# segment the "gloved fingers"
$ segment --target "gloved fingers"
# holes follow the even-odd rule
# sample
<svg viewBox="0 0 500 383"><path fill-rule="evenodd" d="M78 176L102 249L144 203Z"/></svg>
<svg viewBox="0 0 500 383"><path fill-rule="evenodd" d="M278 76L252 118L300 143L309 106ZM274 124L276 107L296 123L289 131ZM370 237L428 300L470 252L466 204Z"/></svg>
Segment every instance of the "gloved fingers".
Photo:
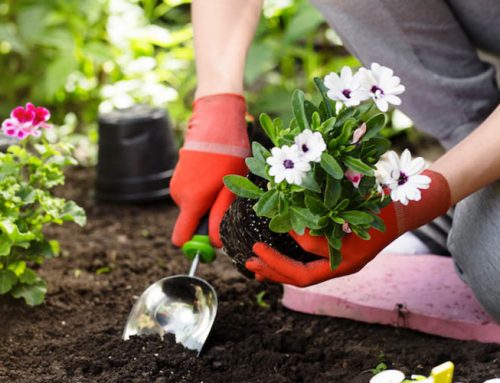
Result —
<svg viewBox="0 0 500 383"><path fill-rule="evenodd" d="M196 230L203 215L198 212L195 212L181 208L179 215L175 224L174 229L172 235L172 243L176 246L180 247L186 242L190 240L196 231Z"/></svg>
<svg viewBox="0 0 500 383"><path fill-rule="evenodd" d="M318 283L330 278L332 273L329 266L329 262L327 259L323 259L306 263L302 263L282 254L274 249L263 243L256 243L253 247L254 253L270 268L284 277L290 280L289 284L291 284L302 287Z"/></svg>
<svg viewBox="0 0 500 383"><path fill-rule="evenodd" d="M219 193L210 211L209 224L209 233L210 239L213 245L218 248L222 248L223 244L220 237L220 225L223 218L226 212L236 197L230 190L224 187Z"/></svg>
<svg viewBox="0 0 500 383"><path fill-rule="evenodd" d="M309 234L309 230L306 229L305 235L300 235L293 231L289 233L292 237L301 247L305 251L317 255L321 257L329 257L328 244L327 239L323 236L312 236Z"/></svg>
<svg viewBox="0 0 500 383"><path fill-rule="evenodd" d="M294 284L293 280L284 276L278 272L274 270L266 264L258 257L251 257L246 261L245 266L250 271L254 272L256 280L260 282L269 281L277 283Z"/></svg>

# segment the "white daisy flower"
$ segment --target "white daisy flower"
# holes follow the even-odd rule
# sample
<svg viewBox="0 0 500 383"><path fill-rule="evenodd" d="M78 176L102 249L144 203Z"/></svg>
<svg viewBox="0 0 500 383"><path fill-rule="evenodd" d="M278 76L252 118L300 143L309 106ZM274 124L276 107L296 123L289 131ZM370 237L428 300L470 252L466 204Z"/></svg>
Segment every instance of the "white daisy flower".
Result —
<svg viewBox="0 0 500 383"><path fill-rule="evenodd" d="M350 67L344 66L341 71L340 76L333 72L324 77L324 84L328 89L327 96L334 101L339 101L350 107L359 105L361 102L370 98L370 93L364 88L361 85L359 71L354 76Z"/></svg>
<svg viewBox="0 0 500 383"><path fill-rule="evenodd" d="M374 101L377 107L380 111L385 112L389 110L389 104L396 105L401 105L401 99L397 96L405 92L405 87L402 85L399 77L395 76L393 70L389 68L376 63L372 63L370 71L362 67L359 72L360 76L359 80L362 86L362 88L369 92L370 96Z"/></svg>
<svg viewBox="0 0 500 383"><path fill-rule="evenodd" d="M302 156L301 152L296 145L288 146L286 145L280 148L276 147L272 148L271 152L272 156L268 157L266 161L270 166L269 174L274 177L275 182L279 183L285 180L290 184L301 185L306 173L311 169L311 165Z"/></svg>
<svg viewBox="0 0 500 383"><path fill-rule="evenodd" d="M295 137L295 142L304 159L310 162L320 162L322 153L326 150L327 146L320 132L313 132L307 129Z"/></svg>
<svg viewBox="0 0 500 383"><path fill-rule="evenodd" d="M403 205L407 205L409 201L419 201L421 197L420 189L428 189L431 179L427 176L419 174L426 168L424 159L420 157L412 159L409 150L405 149L400 157L393 151L388 152L388 160L385 164L388 176L384 183L391 189L391 199L394 201L400 201Z"/></svg>
<svg viewBox="0 0 500 383"><path fill-rule="evenodd" d="M396 370L386 370L377 374L373 377L371 378L370 383L400 383L404 381L405 379L405 374L400 371Z"/></svg>

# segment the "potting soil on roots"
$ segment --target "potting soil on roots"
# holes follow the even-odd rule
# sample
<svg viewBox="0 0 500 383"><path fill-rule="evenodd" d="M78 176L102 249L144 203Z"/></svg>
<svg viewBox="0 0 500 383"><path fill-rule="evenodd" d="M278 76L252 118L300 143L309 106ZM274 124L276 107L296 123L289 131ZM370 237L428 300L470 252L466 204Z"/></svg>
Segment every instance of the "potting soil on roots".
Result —
<svg viewBox="0 0 500 383"><path fill-rule="evenodd" d="M500 375L500 346L444 339L397 328L364 324L346 320L300 314L283 308L280 303L281 286L261 284L242 276L224 255L220 255L214 264L199 266L198 274L213 285L219 297L219 311L213 330L200 357L178 345L169 336L162 341L159 337L134 338L127 342L121 341L121 334L129 312L138 295L151 283L165 276L187 273L189 262L168 241L178 211L170 201L146 205L117 205L97 203L93 200L93 169L75 169L69 175L66 188L60 190L60 194L73 199L86 208L89 220L84 230L73 224L50 229L48 234L60 240L63 251L60 257L47 261L40 273L48 280L49 290L45 305L34 308L27 307L20 301L4 297L0 299L0 382L84 382L123 383L128 382L225 383L239 382L258 383L313 382L317 383L368 382L372 375L370 371L381 362L408 373L427 374L432 367L450 359L456 364L455 382L480 382ZM256 299L263 292L263 300Z"/></svg>

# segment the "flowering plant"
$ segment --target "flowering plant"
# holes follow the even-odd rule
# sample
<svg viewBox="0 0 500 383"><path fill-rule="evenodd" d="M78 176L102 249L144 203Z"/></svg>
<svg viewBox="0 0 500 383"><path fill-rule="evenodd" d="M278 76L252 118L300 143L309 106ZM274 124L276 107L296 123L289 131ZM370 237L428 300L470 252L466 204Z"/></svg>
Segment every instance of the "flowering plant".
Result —
<svg viewBox="0 0 500 383"><path fill-rule="evenodd" d="M64 183L63 169L69 165L73 165L77 162L71 157L72 147L64 142L50 143L42 136L42 131L49 128L50 113L47 109L27 103L26 107L18 107L13 110L9 118L2 123L2 130L5 135L19 139L19 144L10 146L5 153L0 153L0 294L10 293L16 298L22 298L30 305L36 305L43 302L46 291L46 282L37 275L35 270L45 259L57 255L59 248L57 241L46 239L42 229L51 223L61 224L67 221L73 221L83 227L86 220L84 211L75 202L56 197L52 193L51 189ZM29 140L30 136L40 138L36 143Z"/></svg>
<svg viewBox="0 0 500 383"><path fill-rule="evenodd" d="M377 213L392 200L406 204L411 200L420 200L420 189L427 188L430 181L428 177L418 174L426 167L423 158L413 160L407 149L400 158L393 152L388 152L392 143L379 133L388 121L386 113L390 104L398 105L402 102L398 96L406 90L391 69L373 63L370 69L362 68L354 74L350 68L344 67L340 74L331 73L323 79L316 78L315 83L321 95L321 102L317 105L305 99L303 91L297 90L292 94L293 119L286 128L280 119L272 120L266 113L260 116L261 126L274 145L270 151L257 142L252 142L252 156L246 160L249 171L258 177L255 184L251 179L235 175L226 176L224 180L226 186L238 196L256 200L254 207L256 214L270 219L269 228L276 233L286 233L292 230L301 235L308 229L311 235L324 236L328 239L331 268L336 268L341 260L342 237L351 232L363 239L370 239L369 230L373 228L384 231L386 226ZM384 193L383 188L387 189L391 193Z"/></svg>

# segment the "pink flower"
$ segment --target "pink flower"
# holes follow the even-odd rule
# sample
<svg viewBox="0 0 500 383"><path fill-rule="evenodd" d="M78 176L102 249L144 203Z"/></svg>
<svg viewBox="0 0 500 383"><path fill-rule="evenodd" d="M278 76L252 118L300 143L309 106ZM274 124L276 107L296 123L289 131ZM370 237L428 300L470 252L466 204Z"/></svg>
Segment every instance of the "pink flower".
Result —
<svg viewBox="0 0 500 383"><path fill-rule="evenodd" d="M367 127L366 123L363 123L360 127L355 130L353 134L353 138L351 142L351 144L355 144L359 142L359 141L364 135L366 133Z"/></svg>
<svg viewBox="0 0 500 383"><path fill-rule="evenodd" d="M350 227L348 222L344 222L342 226L342 228L343 232L348 234L351 233L352 233L352 231Z"/></svg>
<svg viewBox="0 0 500 383"><path fill-rule="evenodd" d="M349 168L344 174L347 179L352 183L355 188L358 188L360 183L363 176L363 174L359 173L356 172Z"/></svg>
<svg viewBox="0 0 500 383"><path fill-rule="evenodd" d="M31 102L26 104L26 109L33 113L34 117L32 121L34 127L50 128L51 126L49 124L45 123L50 119L51 115L49 110L43 107L38 107L34 106Z"/></svg>
<svg viewBox="0 0 500 383"><path fill-rule="evenodd" d="M5 120L2 124L2 131L8 136L15 137L21 140L31 135L37 137L41 135L39 128L48 128L51 126L47 122L50 118L50 112L45 108L41 107L37 107L30 103L26 103L26 107L18 106L11 113L10 118Z"/></svg>

